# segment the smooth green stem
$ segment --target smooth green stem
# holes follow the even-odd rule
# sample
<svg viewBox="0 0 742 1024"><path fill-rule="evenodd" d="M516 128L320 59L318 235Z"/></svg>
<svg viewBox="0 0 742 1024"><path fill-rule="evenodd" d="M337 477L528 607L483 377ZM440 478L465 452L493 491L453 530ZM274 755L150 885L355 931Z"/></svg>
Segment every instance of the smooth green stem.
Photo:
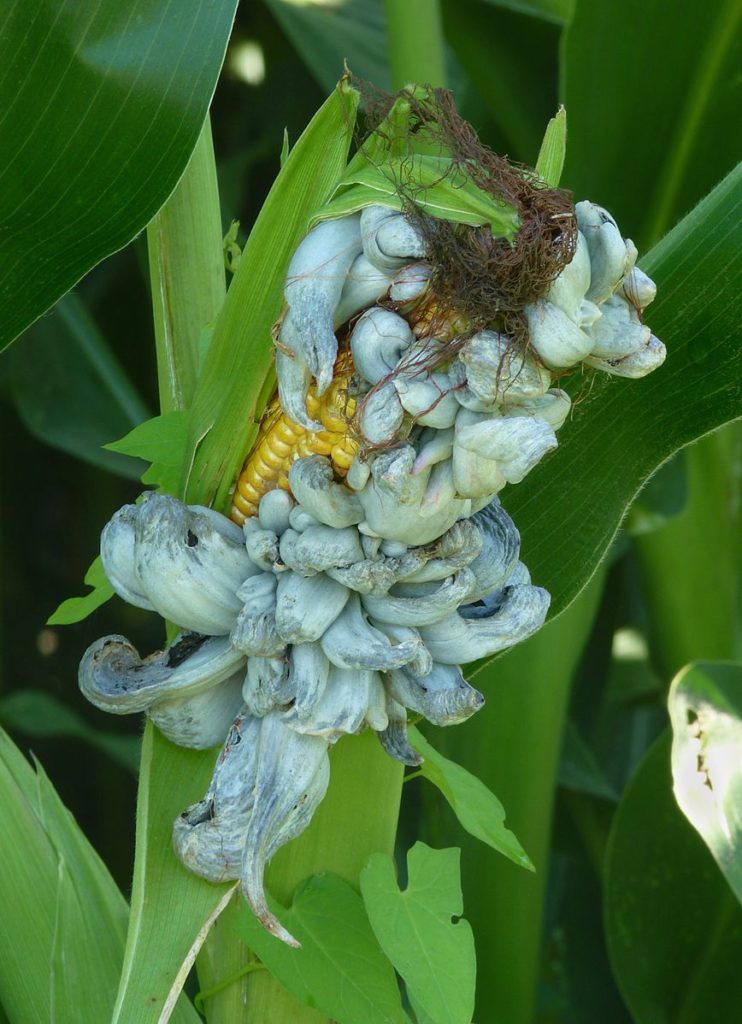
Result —
<svg viewBox="0 0 742 1024"><path fill-rule="evenodd" d="M602 589L604 573L602 569L568 610L520 646L475 676L474 681L486 696L486 707L466 725L447 732L447 753L490 786L505 807L508 826L515 832L535 866L535 873L529 873L459 832L446 837L451 844L461 845L465 913L473 927L477 943L479 977L476 1020L532 1024L542 953L542 924L557 773L572 678L590 632Z"/></svg>
<svg viewBox="0 0 742 1024"><path fill-rule="evenodd" d="M331 782L326 796L307 831L277 852L267 872L267 889L284 905L290 904L297 884L320 871L333 871L357 886L360 873L369 856L375 852L393 853L402 786L403 766L389 758L371 731L342 739L331 752ZM299 1005L267 971L241 977L208 1000L208 1024L327 1024L326 1019L313 1009ZM214 927L211 937L199 960L199 979L205 989L232 975L237 976L248 962L249 952L234 934L237 915L248 913L243 899L239 897L233 901Z"/></svg>
<svg viewBox="0 0 742 1024"><path fill-rule="evenodd" d="M741 433L739 424L732 424L701 440L687 451L689 498L685 512L656 531L636 538L636 542L650 614L650 637L653 659L658 670L667 681L687 662L699 659L727 659L735 656L739 554L738 468Z"/></svg>
<svg viewBox="0 0 742 1024"><path fill-rule="evenodd" d="M226 288L219 199L210 123L207 118L184 174L171 196L147 227L147 237L154 320L160 402L162 412L190 407L198 373L203 332L216 316L224 300Z"/></svg>
<svg viewBox="0 0 742 1024"><path fill-rule="evenodd" d="M385 11L387 24L389 61L393 88L396 90L413 83L443 87L446 83L445 52L440 5L439 0L385 0Z"/></svg>

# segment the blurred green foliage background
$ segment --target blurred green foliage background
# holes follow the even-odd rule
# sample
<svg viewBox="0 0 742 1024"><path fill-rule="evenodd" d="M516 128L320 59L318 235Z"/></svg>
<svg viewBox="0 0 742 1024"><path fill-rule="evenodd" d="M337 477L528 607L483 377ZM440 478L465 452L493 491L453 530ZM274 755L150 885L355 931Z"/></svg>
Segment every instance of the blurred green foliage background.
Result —
<svg viewBox="0 0 742 1024"><path fill-rule="evenodd" d="M478 677L489 703L476 720L435 742L486 781L506 806L509 821L539 869L532 878L464 835L434 793L413 782L406 788L400 836L403 851L419 836L436 845L462 845L466 912L476 931L480 976L477 1019L481 1024L669 1022L727 1021L742 992L721 954L701 985L707 1002L672 1000L663 976L670 961L682 968L705 948L701 930L680 949L670 942L655 951L657 964L642 981L622 944L616 894L635 882L652 835L671 816L674 846L653 851L669 869L637 902L635 919L666 916L668 932L680 926L683 877L669 863L687 856L713 868L710 854L670 800L669 761L647 752L667 728L667 690L673 674L691 659L739 659L740 432L734 424L686 449L661 468L630 511L601 569L565 614ZM48 627L45 621L62 598L82 592L81 577L97 551L99 531L114 510L139 495L142 465L100 449L157 410L155 355L144 236L138 238L90 272L73 292L0 355L0 560L4 600L0 631L0 720L23 749L32 749L124 892L130 891L139 721L104 717L84 701L76 689L77 662L88 644L105 633L125 633L144 651L160 646L160 623L115 599L72 628ZM732 168L740 150L733 117L740 104L740 3L715 0L701 6L642 0L569 4L568 0L442 0L448 82L462 111L492 148L533 164L546 122L561 101L568 107L569 133L563 185L610 208L625 234L646 252ZM235 218L243 241L278 170L284 127L292 144L331 89L346 57L354 73L382 88L391 88L384 8L371 0L331 3L266 0L240 7L211 112L225 233ZM638 765L664 804L623 794ZM712 921L720 874L698 882ZM636 835L635 864L614 830L615 821ZM739 907L726 948L739 949ZM641 995L656 989L648 1010ZM664 337L672 362L674 338Z"/></svg>

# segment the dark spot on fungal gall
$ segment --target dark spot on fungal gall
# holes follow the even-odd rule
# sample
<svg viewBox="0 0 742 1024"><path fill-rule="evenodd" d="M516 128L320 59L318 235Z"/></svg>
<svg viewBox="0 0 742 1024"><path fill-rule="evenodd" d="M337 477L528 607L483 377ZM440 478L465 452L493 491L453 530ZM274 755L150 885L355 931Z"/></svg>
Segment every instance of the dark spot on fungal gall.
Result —
<svg viewBox="0 0 742 1024"><path fill-rule="evenodd" d="M191 826L196 826L213 820L215 816L215 809L213 800L210 800L203 809L199 812L193 808L185 811L181 814L181 818L188 821Z"/></svg>
<svg viewBox="0 0 742 1024"><path fill-rule="evenodd" d="M203 645L208 638L204 635L197 633L185 633L183 637L168 650L167 667L174 668L183 663Z"/></svg>
<svg viewBox="0 0 742 1024"><path fill-rule="evenodd" d="M189 530L187 534L187 545L190 547L194 547L198 544L199 540L195 533Z"/></svg>

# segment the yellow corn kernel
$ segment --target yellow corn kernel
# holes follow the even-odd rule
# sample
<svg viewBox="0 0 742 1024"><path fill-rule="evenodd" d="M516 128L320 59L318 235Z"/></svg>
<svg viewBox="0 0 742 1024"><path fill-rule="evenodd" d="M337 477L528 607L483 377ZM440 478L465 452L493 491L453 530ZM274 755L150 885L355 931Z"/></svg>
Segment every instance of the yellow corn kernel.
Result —
<svg viewBox="0 0 742 1024"><path fill-rule="evenodd" d="M350 445L345 441L334 446L329 454L338 473L346 474L349 469L358 451L358 445L354 442Z"/></svg>
<svg viewBox="0 0 742 1024"><path fill-rule="evenodd" d="M464 315L453 312L441 310L434 294L429 289L411 311L405 315L414 333L417 338L430 337L435 337L438 341L447 342L470 329L471 325L469 321Z"/></svg>
<svg viewBox="0 0 742 1024"><path fill-rule="evenodd" d="M231 519L240 526L247 518L257 515L260 499L271 490L279 488L290 492L288 469L293 461L311 454L319 454L330 457L337 476L344 478L360 446L353 434L350 424L357 402L347 394L353 370L352 360L348 351L338 355L333 381L326 393L318 398L313 386L307 398L307 409L310 416L322 424L323 430L314 432L309 431L289 419L283 412L276 397L268 406L261 422L258 438L246 461L237 483L232 500Z"/></svg>

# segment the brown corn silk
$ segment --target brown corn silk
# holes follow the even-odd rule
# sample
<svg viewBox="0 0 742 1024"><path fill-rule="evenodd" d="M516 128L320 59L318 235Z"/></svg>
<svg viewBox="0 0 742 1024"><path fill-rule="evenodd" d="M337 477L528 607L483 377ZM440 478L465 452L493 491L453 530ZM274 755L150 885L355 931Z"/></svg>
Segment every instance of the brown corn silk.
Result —
<svg viewBox="0 0 742 1024"><path fill-rule="evenodd" d="M470 333L489 328L500 330L522 346L528 345L524 307L544 295L555 278L574 257L577 240L577 225L571 192L546 186L532 169L494 153L481 142L473 128L457 112L451 92L440 88L406 89L394 95L384 94L364 82L355 82L366 99L366 140L374 132L384 135L384 121L396 100L405 99L410 111L406 139L387 137L388 145L398 151L406 145L411 158L414 151L452 158L449 174L464 173L478 188L515 208L521 223L513 241L493 236L489 227L473 227L434 217L424 212L414 200L420 190L405 172L403 159L396 187L405 212L422 233L433 273L430 291L435 297L437 313L444 324L454 317L466 319ZM466 331L451 344L464 343Z"/></svg>

